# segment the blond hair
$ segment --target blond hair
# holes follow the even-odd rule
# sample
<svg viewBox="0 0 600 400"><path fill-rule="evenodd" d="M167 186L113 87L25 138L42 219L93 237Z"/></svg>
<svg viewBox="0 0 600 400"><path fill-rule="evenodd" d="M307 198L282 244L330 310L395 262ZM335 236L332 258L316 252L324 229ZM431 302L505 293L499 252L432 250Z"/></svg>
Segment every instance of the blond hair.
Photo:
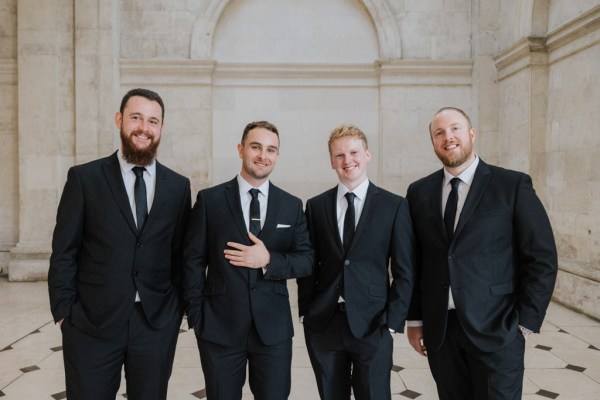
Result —
<svg viewBox="0 0 600 400"><path fill-rule="evenodd" d="M345 123L333 129L329 137L328 144L329 151L331 155L331 147L333 142L337 139L345 137L352 137L363 141L363 146L366 151L368 148L368 141L366 136L363 131L354 125Z"/></svg>

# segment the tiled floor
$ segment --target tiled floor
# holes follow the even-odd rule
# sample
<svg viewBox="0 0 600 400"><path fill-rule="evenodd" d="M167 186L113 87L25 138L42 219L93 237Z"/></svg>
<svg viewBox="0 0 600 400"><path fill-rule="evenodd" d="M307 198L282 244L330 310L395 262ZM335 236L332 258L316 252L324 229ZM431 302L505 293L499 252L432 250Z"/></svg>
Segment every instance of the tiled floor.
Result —
<svg viewBox="0 0 600 400"><path fill-rule="evenodd" d="M0 281L0 400L65 399L60 331L51 321L47 296L47 286L45 282L29 283L10 283L4 277ZM600 400L600 322L591 319L553 303L550 308L541 334L532 336L527 343L525 380L523 399ZM394 366L392 373L392 387L393 399L437 399L436 390L425 359L416 354L409 346L403 335L395 335ZM194 336L183 324L179 339L174 368L169 387L169 399L204 399L204 383ZM297 325L294 346L291 399L300 400L318 399L315 382L304 344L302 331ZM244 400L252 397L247 386L244 390ZM124 398L123 385L117 398ZM290 290L294 293L295 284L289 282Z"/></svg>

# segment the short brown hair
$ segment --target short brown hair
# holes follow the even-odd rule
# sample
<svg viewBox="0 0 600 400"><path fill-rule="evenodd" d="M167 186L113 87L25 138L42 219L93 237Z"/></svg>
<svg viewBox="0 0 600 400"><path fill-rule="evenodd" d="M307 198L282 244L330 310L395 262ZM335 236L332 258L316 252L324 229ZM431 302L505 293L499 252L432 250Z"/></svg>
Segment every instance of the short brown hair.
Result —
<svg viewBox="0 0 600 400"><path fill-rule="evenodd" d="M252 129L259 128L263 128L268 130L276 134L279 140L279 133L277 127L273 124L267 121L255 121L246 125L244 129L241 141L242 145L243 144L248 134Z"/></svg>

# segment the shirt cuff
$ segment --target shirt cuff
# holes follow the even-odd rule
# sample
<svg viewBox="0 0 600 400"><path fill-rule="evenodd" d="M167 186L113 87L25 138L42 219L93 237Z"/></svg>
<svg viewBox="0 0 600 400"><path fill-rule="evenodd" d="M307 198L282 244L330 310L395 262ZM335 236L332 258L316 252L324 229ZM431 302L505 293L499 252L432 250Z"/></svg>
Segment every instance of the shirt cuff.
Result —
<svg viewBox="0 0 600 400"><path fill-rule="evenodd" d="M408 327L419 327L423 326L423 321L419 320L410 320L405 322Z"/></svg>
<svg viewBox="0 0 600 400"><path fill-rule="evenodd" d="M519 329L523 336L527 336L535 332L521 325L519 325Z"/></svg>

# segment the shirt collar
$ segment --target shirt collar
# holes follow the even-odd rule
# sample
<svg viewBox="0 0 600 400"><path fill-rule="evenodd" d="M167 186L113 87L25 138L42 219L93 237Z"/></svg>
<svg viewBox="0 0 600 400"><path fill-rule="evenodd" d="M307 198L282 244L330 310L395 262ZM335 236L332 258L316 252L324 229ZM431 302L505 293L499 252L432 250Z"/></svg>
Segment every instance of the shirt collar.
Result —
<svg viewBox="0 0 600 400"><path fill-rule="evenodd" d="M246 181L242 176L238 174L237 176L237 180L240 191L241 194L246 193L251 189L254 188L251 184ZM270 181L267 179L265 182L255 189L259 189L259 190L263 196L268 197Z"/></svg>
<svg viewBox="0 0 600 400"><path fill-rule="evenodd" d="M123 174L131 172L131 170L137 165L127 162L124 158L121 149L119 149L118 152L117 156L120 166L121 170ZM151 176L155 176L156 166L156 162L157 161L153 160L152 161L149 165L145 166L144 167L149 174Z"/></svg>
<svg viewBox="0 0 600 400"><path fill-rule="evenodd" d="M476 153L475 159L470 166L465 169L461 174L457 176L460 180L470 186L474 177L475 172L479 163L479 158ZM444 168L444 185L448 184L454 176L451 174Z"/></svg>
<svg viewBox="0 0 600 400"><path fill-rule="evenodd" d="M356 196L360 200L364 200L366 196L367 191L369 184L369 179L367 178L352 191ZM339 200L344 197L346 193L350 191L345 185L340 182L338 185L337 195L337 199Z"/></svg>

